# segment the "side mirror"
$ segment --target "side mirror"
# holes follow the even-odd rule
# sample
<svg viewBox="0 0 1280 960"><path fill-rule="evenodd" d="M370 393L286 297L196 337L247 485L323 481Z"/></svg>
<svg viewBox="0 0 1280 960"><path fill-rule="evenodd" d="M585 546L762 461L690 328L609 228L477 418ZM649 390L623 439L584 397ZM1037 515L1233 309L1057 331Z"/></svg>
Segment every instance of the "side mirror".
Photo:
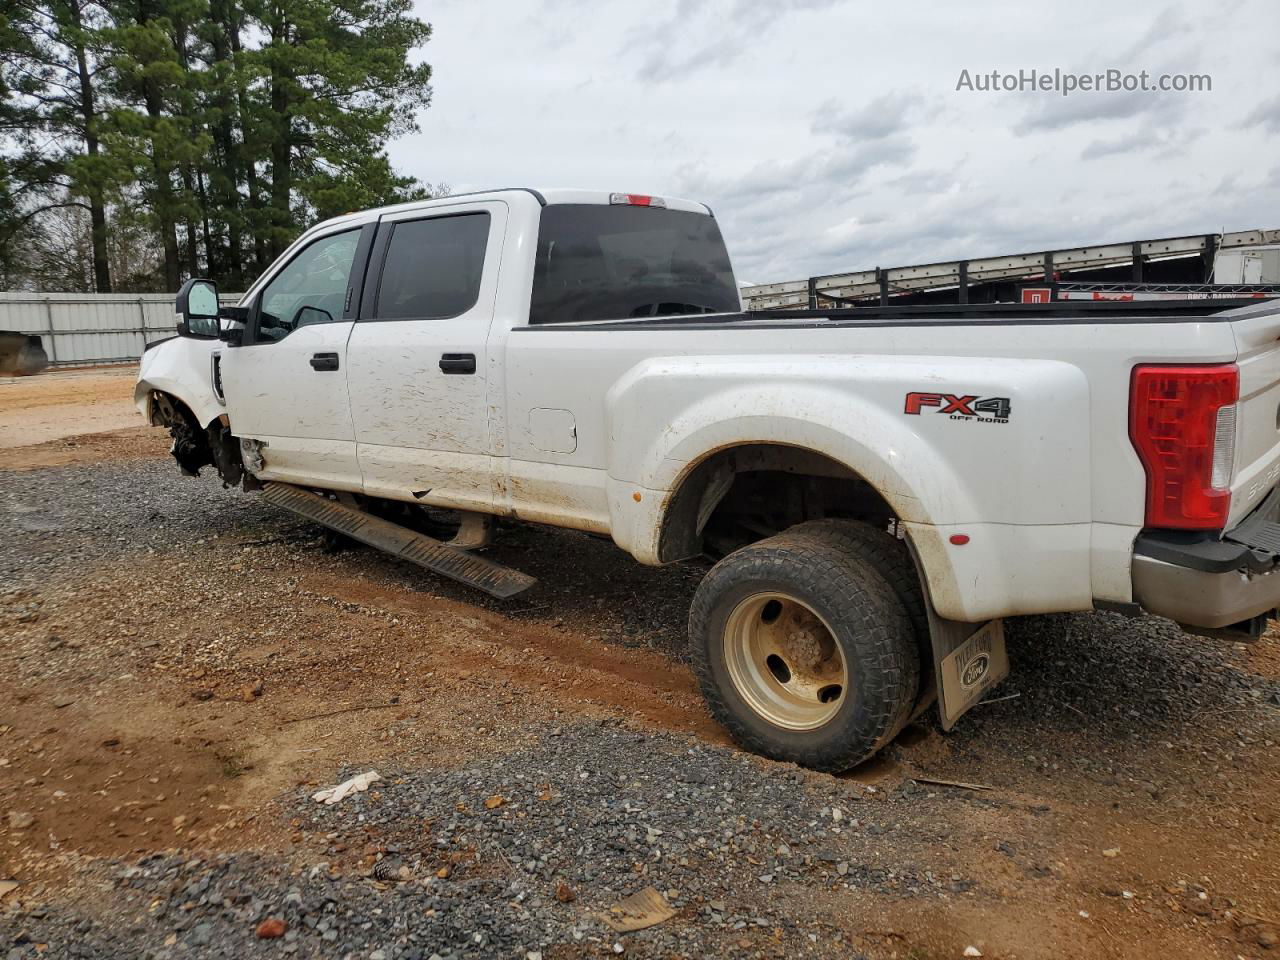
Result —
<svg viewBox="0 0 1280 960"><path fill-rule="evenodd" d="M219 305L217 287L212 281L201 279L193 279L186 282L177 294L176 303L176 310L178 317L177 331L180 336L208 339L217 339L220 334Z"/></svg>
<svg viewBox="0 0 1280 960"><path fill-rule="evenodd" d="M298 309L294 316L291 330L302 326L320 323L333 323L333 317L328 311L318 307L305 305Z"/></svg>
<svg viewBox="0 0 1280 960"><path fill-rule="evenodd" d="M243 342L249 315L249 308L240 306L230 306L220 308L221 324L218 337L231 346L240 346Z"/></svg>

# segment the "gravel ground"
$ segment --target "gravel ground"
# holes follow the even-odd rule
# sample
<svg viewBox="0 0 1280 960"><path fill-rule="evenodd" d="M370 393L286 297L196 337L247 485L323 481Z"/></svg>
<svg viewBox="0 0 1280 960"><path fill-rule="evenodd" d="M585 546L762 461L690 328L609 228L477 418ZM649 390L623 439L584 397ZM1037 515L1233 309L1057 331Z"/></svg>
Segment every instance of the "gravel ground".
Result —
<svg viewBox="0 0 1280 960"><path fill-rule="evenodd" d="M1280 641L1247 646L1186 637L1165 621L1101 615L1037 618L1011 624L1012 678L946 736L928 719L853 776L828 777L736 752L704 718L683 665L685 611L700 568L643 569L597 538L533 528L509 531L494 555L541 578L535 592L505 603L480 597L366 550L325 553L316 529L215 481L181 479L167 459L141 459L0 475L0 834L0 872L23 883L0 901L0 957L459 957L704 956L957 957L971 944L990 957L1271 957L1280 900L1276 743L1280 736ZM645 932L615 933L601 920L621 898L653 885L677 914ZM326 808L309 799L315 788L372 768L385 778L368 792ZM282 936L261 940L255 932L267 920L283 921ZM357 711L311 721L335 705Z"/></svg>
<svg viewBox="0 0 1280 960"><path fill-rule="evenodd" d="M212 477L192 478L178 477L171 459L153 459L136 462L109 463L78 469L57 468L6 474L0 489L0 582L22 586L75 575L77 571L140 552L180 550L188 539L195 541L246 529L279 530L296 527L292 517L236 489L226 489Z"/></svg>
<svg viewBox="0 0 1280 960"><path fill-rule="evenodd" d="M793 900L866 887L888 897L928 897L941 902L972 890L973 880L930 872L929 861L904 869L877 865L877 850L889 835L906 846L928 838L913 828L893 828L895 804L925 792L911 784L877 803L864 785L809 774L678 738L624 730L608 723L545 731L535 749L442 773L384 772L385 782L334 807L321 806L301 792L280 802L320 858L293 870L285 863L256 857L217 857L207 862L157 854L131 866L95 870L120 916L141 918L126 927L87 922L76 911L28 910L22 935L72 957L140 956L265 956L286 953L384 958L551 955L555 945L580 947L582 952L651 956L728 954L849 956L851 947L834 922L817 917L811 905L798 920ZM680 912L677 919L637 933L615 934L600 920L618 900L651 884ZM386 875L404 879L384 883L349 862L364 850L381 859ZM255 939L251 931L273 916L286 924L283 946Z"/></svg>

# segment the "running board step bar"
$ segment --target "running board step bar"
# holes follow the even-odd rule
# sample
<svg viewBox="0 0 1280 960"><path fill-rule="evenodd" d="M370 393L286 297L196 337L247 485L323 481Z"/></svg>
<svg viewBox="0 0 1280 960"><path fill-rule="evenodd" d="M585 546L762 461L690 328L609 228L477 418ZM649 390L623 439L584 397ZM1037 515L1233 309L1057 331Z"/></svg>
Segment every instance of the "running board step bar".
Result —
<svg viewBox="0 0 1280 960"><path fill-rule="evenodd" d="M267 501L368 545L379 549L501 599L513 596L535 585L537 579L484 558L471 555L428 536L290 484L267 482L262 493Z"/></svg>

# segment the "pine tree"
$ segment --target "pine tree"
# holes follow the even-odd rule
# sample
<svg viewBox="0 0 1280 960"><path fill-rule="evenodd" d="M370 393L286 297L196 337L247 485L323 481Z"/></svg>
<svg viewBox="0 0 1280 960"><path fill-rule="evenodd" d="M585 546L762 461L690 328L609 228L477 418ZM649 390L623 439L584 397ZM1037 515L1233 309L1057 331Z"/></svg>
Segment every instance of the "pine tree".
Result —
<svg viewBox="0 0 1280 960"><path fill-rule="evenodd" d="M45 264L27 281L84 283L63 256L81 247L91 250L93 288L111 291L113 261L121 264L129 289L175 289L187 275L208 274L230 289L242 289L314 219L434 192L393 170L385 148L389 139L416 130L415 114L431 102L430 66L411 62L415 50L430 38L430 26L412 16L410 0L8 0L0 18L0 280L21 283L23 264ZM66 213L39 230L36 223L61 211Z"/></svg>
<svg viewBox="0 0 1280 960"><path fill-rule="evenodd" d="M127 0L107 3L113 25L107 34L111 46L116 96L121 104L111 112L111 147L143 186L150 214L163 249L163 275L167 288L177 290L183 275L198 272L194 235L188 232L188 251L184 258L178 239L178 226L196 223L201 210L185 170L204 161L212 142L193 122L192 74L182 63L178 52L185 39L185 24L199 14L199 0Z"/></svg>
<svg viewBox="0 0 1280 960"><path fill-rule="evenodd" d="M208 184L207 218L215 225L206 240L210 276L231 290L245 289L244 233L249 224L243 210L245 203L239 188L245 174L243 145L245 138L240 111L240 84L236 58L243 14L235 0L210 0L208 21L202 32L208 47L208 66L203 78L209 127L215 150L205 172Z"/></svg>
<svg viewBox="0 0 1280 960"><path fill-rule="evenodd" d="M6 107L4 135L9 145L5 174L11 205L9 218L10 242L16 242L16 231L45 212L70 206L83 207L89 212L94 286L99 293L112 291L107 247L107 202L121 183L119 166L102 150L101 55L100 36L101 9L86 0L48 0L42 3L14 0L6 11L2 52Z"/></svg>
<svg viewBox="0 0 1280 960"><path fill-rule="evenodd" d="M246 0L246 11L268 40L254 56L267 80L257 119L269 138L270 225L269 248L277 256L296 234L305 219L414 196L412 181L393 174L383 146L389 138L416 130L415 111L430 104L430 66L410 63L408 54L430 38L430 26L412 17L410 0Z"/></svg>

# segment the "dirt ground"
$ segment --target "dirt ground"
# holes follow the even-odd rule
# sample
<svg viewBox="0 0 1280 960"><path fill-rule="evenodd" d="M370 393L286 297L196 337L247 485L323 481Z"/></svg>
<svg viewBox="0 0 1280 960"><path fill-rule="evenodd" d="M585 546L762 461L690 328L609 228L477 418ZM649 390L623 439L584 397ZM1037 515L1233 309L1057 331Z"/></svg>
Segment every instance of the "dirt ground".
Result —
<svg viewBox="0 0 1280 960"><path fill-rule="evenodd" d="M0 377L0 450L43 444L60 438L138 428L142 422L132 402L137 367L121 366L50 371L36 377ZM33 462L33 458L23 457L27 465L57 465Z"/></svg>
<svg viewBox="0 0 1280 960"><path fill-rule="evenodd" d="M88 863L162 852L258 851L305 857L309 839L272 803L298 786L331 783L339 767L445 768L526 749L538 725L607 720L654 737L671 735L732 749L704 709L682 654L684 613L703 567L643 569L599 539L532 528L510 530L492 556L539 577L540 587L509 602L492 601L365 549L327 553L316 530L245 495L166 473L149 515L165 532L137 540L74 527L76 492L127 474L152 482L169 446L164 432L140 426L131 404L131 369L0 381L0 469L13 479L2 501L49 572L19 578L3 592L0 625L0 809L29 813L35 824L0 819L0 875L20 882L9 898L37 897L52 910ZM1184 637L1169 624L1083 614L1011 625L1013 677L947 735L929 717L907 729L882 756L842 779L863 786L869 821L888 825L875 865L904 873L924 863L956 891L947 901L861 892L774 891L842 929L849 957L949 959L975 943L986 957L1246 958L1275 956L1280 914L1280 636L1247 645ZM21 477L39 468L47 496L67 500L50 521ZM189 515L170 505L183 496L213 504ZM58 562L64 536L75 562ZM355 870L367 850L345 853Z"/></svg>

